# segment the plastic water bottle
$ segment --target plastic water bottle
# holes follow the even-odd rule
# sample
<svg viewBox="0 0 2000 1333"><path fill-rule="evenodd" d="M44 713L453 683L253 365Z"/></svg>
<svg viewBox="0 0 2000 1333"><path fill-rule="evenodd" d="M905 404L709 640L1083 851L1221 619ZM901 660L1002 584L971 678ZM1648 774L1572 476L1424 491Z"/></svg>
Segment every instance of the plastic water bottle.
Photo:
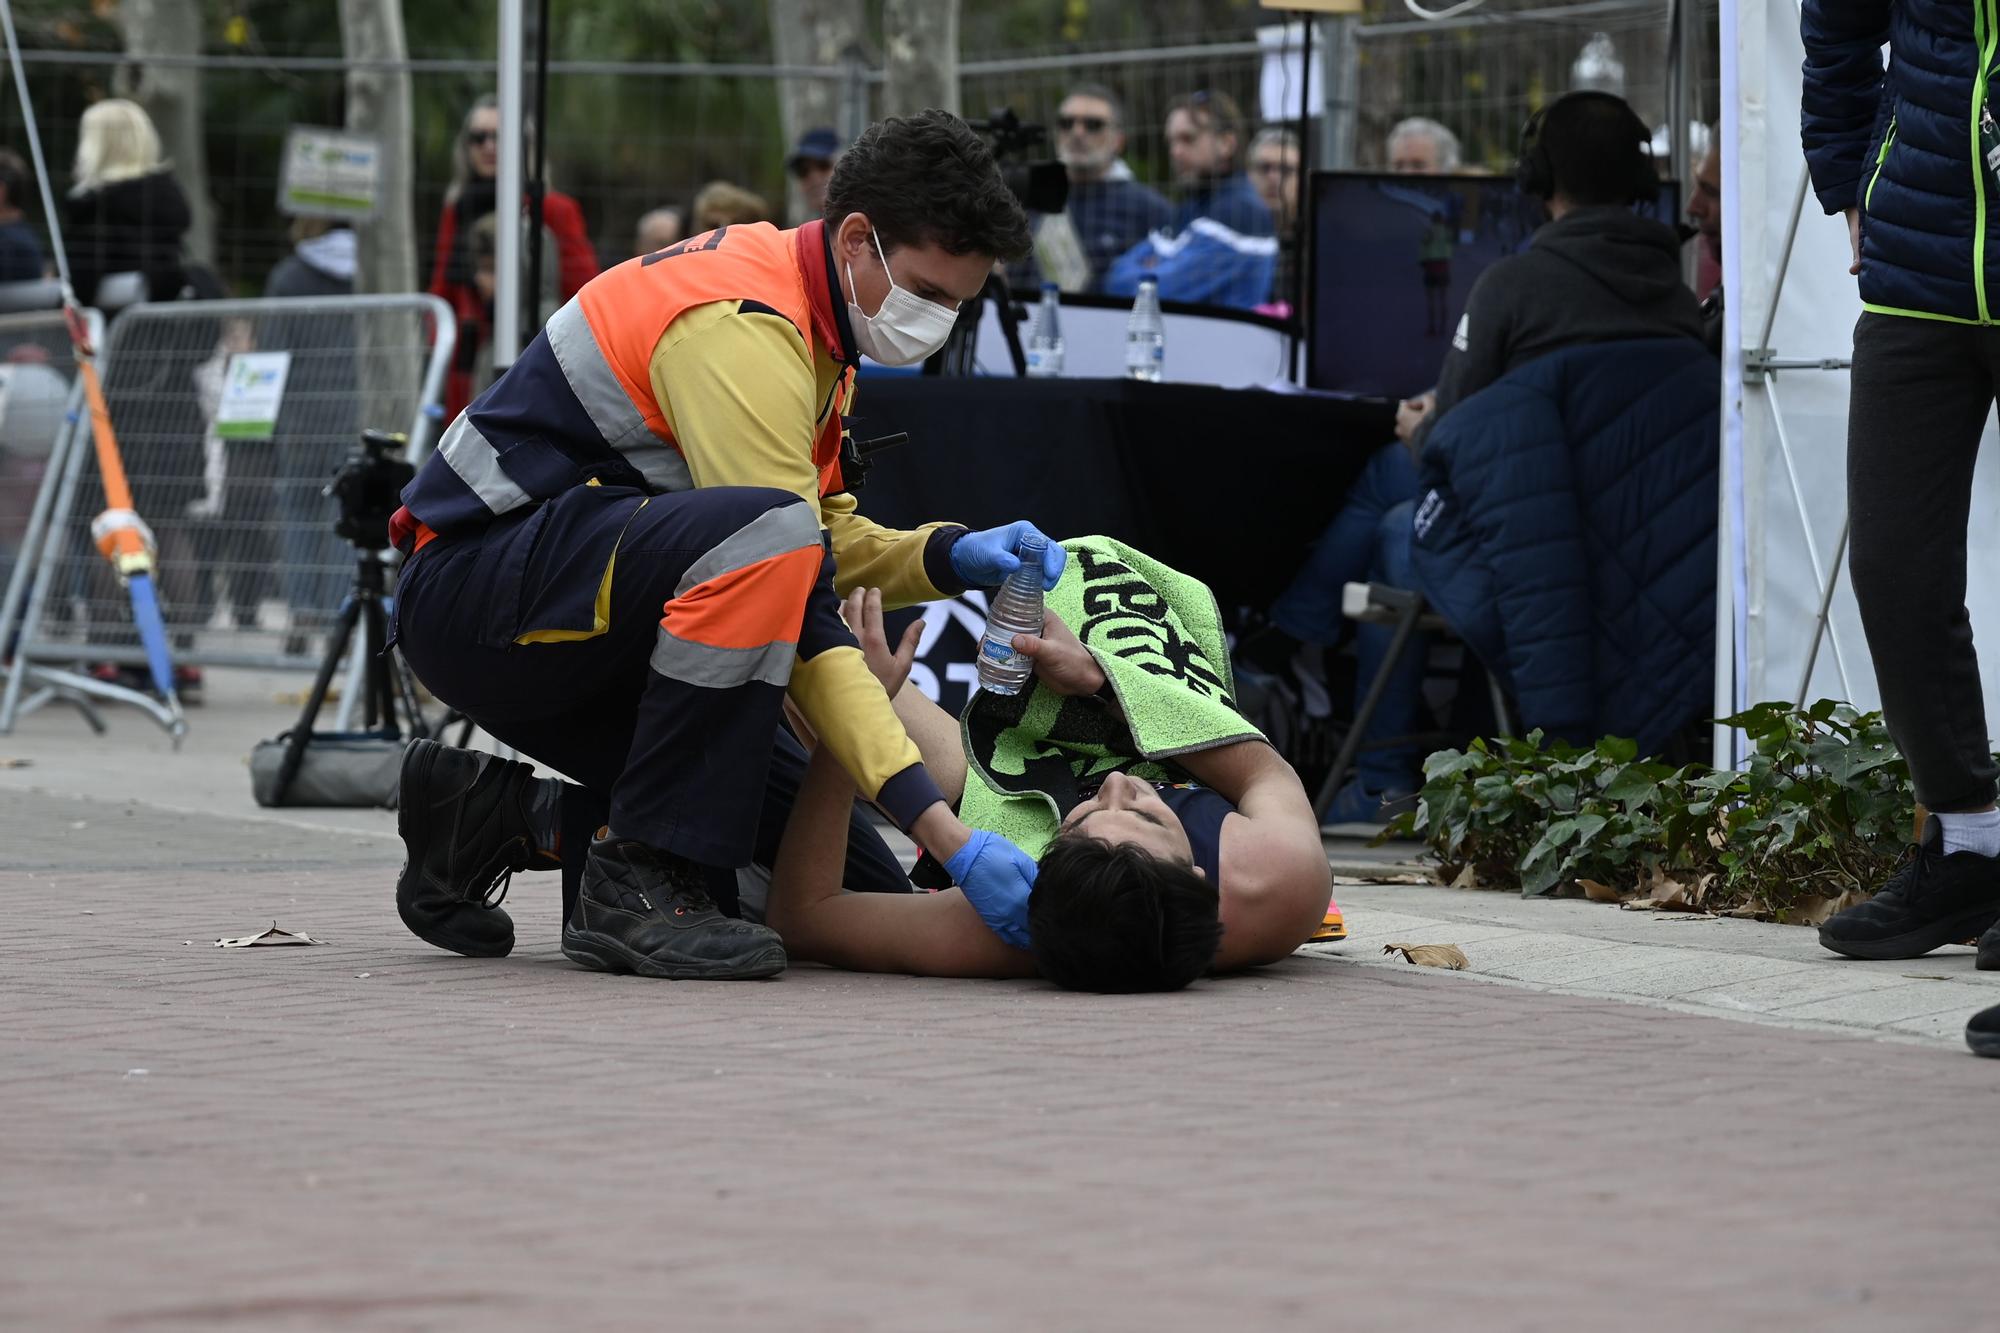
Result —
<svg viewBox="0 0 2000 1333"><path fill-rule="evenodd" d="M1027 374L1031 377L1059 377L1063 372L1064 344L1059 325L1059 293L1055 282L1043 282L1041 299L1031 325L1027 359Z"/></svg>
<svg viewBox="0 0 2000 1333"><path fill-rule="evenodd" d="M1047 543L1041 535L1031 534L1023 537L1016 552L1022 564L994 593L980 644L977 672L980 688L1001 695L1017 695L1032 675L1032 659L1015 649L1012 638L1019 633L1040 637L1043 627L1044 593L1042 579L1043 559Z"/></svg>
<svg viewBox="0 0 2000 1333"><path fill-rule="evenodd" d="M1141 279L1128 322L1126 358L1126 374L1128 378L1157 383L1163 378L1164 332L1156 281L1151 278Z"/></svg>

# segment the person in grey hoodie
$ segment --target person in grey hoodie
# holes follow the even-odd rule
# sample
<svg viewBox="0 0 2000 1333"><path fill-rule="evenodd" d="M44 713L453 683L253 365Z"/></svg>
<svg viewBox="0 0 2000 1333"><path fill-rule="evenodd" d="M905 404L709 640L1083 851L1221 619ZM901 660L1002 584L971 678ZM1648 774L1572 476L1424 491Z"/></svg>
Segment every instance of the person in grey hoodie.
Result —
<svg viewBox="0 0 2000 1333"><path fill-rule="evenodd" d="M1403 404L1397 418L1397 439L1373 455L1299 573L1271 608L1271 626L1248 641L1240 654L1265 670L1281 676L1302 642L1332 646L1343 632L1341 601L1345 583L1374 578L1407 584L1407 552L1418 473L1415 461L1430 430L1453 407L1521 365L1567 347L1618 340L1705 336L1700 304L1681 278L1679 237L1670 227L1634 213L1632 204L1657 196L1658 176L1649 153L1650 131L1622 99L1601 92L1577 92L1561 97L1530 119L1524 130L1517 176L1524 191L1546 201L1551 220L1537 231L1527 250L1494 263L1473 283L1434 391ZM1374 822L1415 793L1420 755L1413 745L1362 749L1351 781L1326 812L1329 824ZM1424 653L1405 652L1371 723L1369 740L1418 731ZM1386 653L1385 627L1363 625L1356 629L1359 679L1364 690Z"/></svg>
<svg viewBox="0 0 2000 1333"><path fill-rule="evenodd" d="M267 277L263 296L282 298L337 296L353 294L356 268L356 233L345 223L304 217L294 219L291 230L294 251L277 262Z"/></svg>
<svg viewBox="0 0 2000 1333"><path fill-rule="evenodd" d="M1656 197L1660 181L1648 150L1650 131L1624 100L1602 92L1566 94L1532 118L1525 129L1517 175L1524 192L1545 199L1551 220L1537 231L1527 251L1497 261L1474 282L1432 395L1411 405L1419 419L1407 432L1416 453L1437 419L1458 403L1517 367L1558 350L1582 344L1632 339L1704 336L1700 304L1681 276L1681 239L1671 227L1633 212L1632 204Z"/></svg>

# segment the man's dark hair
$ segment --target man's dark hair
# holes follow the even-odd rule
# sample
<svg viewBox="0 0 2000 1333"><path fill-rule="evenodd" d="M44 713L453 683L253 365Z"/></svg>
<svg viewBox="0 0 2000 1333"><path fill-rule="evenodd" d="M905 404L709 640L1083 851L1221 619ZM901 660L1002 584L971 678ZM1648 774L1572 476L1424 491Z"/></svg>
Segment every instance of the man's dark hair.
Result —
<svg viewBox="0 0 2000 1333"><path fill-rule="evenodd" d="M1025 211L1006 186L989 147L958 116L933 108L909 117L892 117L868 126L840 157L829 184L824 219L828 227L837 227L850 213L863 213L879 232L885 252L904 245L935 244L953 255L979 254L1013 262L1026 254L1032 242Z"/></svg>
<svg viewBox="0 0 2000 1333"><path fill-rule="evenodd" d="M1186 111L1200 128L1222 135L1233 136L1234 150L1231 156L1232 163L1240 156L1245 146L1244 116L1237 102L1226 93L1212 90L1201 90L1175 98L1167 107L1167 119L1176 111Z"/></svg>
<svg viewBox="0 0 2000 1333"><path fill-rule="evenodd" d="M0 189L4 189L8 207L22 208L29 189L29 179L27 166L19 154L10 149L0 148Z"/></svg>
<svg viewBox="0 0 2000 1333"><path fill-rule="evenodd" d="M1110 121L1113 126L1123 126L1123 104L1119 97L1105 84L1094 82L1084 82L1072 86L1063 94L1062 102L1078 96L1105 102L1110 109Z"/></svg>
<svg viewBox="0 0 2000 1333"><path fill-rule="evenodd" d="M1162 859L1142 848L1072 833L1058 838L1043 853L1029 905L1030 948L1040 973L1055 984L1069 989L1111 993L1179 990L1198 977L1212 964L1222 935L1217 887L1187 864Z"/></svg>
<svg viewBox="0 0 2000 1333"><path fill-rule="evenodd" d="M1611 94L1569 94L1549 106L1537 133L1539 147L1546 157L1551 190L1579 207L1628 205L1651 197L1658 190L1658 175L1649 151L1650 130L1627 103Z"/></svg>

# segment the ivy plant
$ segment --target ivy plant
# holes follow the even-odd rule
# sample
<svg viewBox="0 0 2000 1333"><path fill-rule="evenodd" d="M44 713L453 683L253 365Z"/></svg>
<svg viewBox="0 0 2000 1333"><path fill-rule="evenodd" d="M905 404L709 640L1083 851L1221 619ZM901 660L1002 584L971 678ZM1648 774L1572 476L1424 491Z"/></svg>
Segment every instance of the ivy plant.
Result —
<svg viewBox="0 0 2000 1333"><path fill-rule="evenodd" d="M1628 887L1663 874L1707 885L1704 905L1787 915L1813 901L1876 887L1890 873L1908 835L1913 804L1907 770L1878 713L1860 713L1847 704L1824 699L1804 709L1766 702L1724 721L1744 732L1753 750L1740 770L1716 770L1697 764L1676 769L1640 756L1633 741L1610 737L1585 750L1532 732L1527 737L1475 741L1464 751L1441 751L1428 757L1419 804L1389 830L1424 840L1447 879L1546 895L1585 880Z"/></svg>

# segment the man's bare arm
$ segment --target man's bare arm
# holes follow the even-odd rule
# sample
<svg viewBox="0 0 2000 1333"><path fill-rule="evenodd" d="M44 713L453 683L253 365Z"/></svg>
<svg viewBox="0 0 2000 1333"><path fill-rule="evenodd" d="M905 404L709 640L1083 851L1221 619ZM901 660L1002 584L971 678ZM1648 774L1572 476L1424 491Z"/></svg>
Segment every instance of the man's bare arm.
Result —
<svg viewBox="0 0 2000 1333"><path fill-rule="evenodd" d="M1312 806L1294 770L1263 741L1245 741L1176 757L1175 762L1193 777L1231 802L1237 811L1223 822L1220 850L1224 936L1213 970L1221 972L1285 958L1307 939L1322 920L1331 895L1331 873Z"/></svg>
<svg viewBox="0 0 2000 1333"><path fill-rule="evenodd" d="M848 813L855 795L852 782L826 752L817 750L808 765L775 864L766 915L794 958L853 970L935 976L1004 978L1034 975L1031 956L1000 942L957 888L934 894L846 893L841 882L847 843Z"/></svg>

